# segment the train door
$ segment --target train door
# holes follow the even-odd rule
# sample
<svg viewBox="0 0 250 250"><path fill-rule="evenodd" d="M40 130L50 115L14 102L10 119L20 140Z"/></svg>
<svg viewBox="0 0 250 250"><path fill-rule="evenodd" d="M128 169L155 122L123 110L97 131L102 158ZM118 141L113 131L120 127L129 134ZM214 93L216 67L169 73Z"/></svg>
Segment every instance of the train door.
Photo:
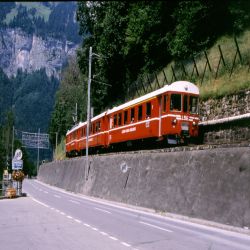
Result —
<svg viewBox="0 0 250 250"><path fill-rule="evenodd" d="M158 103L159 110L158 113L159 120L158 127L158 138L160 139L162 135L162 107L163 109L162 104L162 95L160 95L160 97L159 95L157 99Z"/></svg>

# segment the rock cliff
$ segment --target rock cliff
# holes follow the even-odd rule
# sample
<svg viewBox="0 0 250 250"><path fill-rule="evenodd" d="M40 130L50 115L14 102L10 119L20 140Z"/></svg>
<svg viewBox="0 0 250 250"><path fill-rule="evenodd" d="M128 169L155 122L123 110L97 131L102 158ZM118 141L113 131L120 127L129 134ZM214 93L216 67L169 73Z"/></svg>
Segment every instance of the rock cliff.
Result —
<svg viewBox="0 0 250 250"><path fill-rule="evenodd" d="M31 72L38 69L45 68L48 76L54 75L55 77L59 78L62 67L66 62L68 57L74 55L78 46L78 45L66 40L58 40L54 38L48 37L44 39L33 34L28 34L18 28L14 29L7 28L0 28L0 66L8 76L15 75L19 67L24 71Z"/></svg>

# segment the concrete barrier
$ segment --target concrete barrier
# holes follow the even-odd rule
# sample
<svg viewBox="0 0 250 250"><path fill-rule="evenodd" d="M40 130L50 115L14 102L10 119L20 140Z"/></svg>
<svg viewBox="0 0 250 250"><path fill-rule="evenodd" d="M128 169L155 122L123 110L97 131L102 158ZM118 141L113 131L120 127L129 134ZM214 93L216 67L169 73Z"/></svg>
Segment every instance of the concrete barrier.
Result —
<svg viewBox="0 0 250 250"><path fill-rule="evenodd" d="M225 224L242 227L250 227L250 147L236 147L232 148L220 148L201 150L174 152L146 152L115 154L94 156L90 156L90 164L88 180L85 180L85 157L53 162L45 164L40 167L38 178L41 181L67 190L105 199L116 201L176 214L213 221Z"/></svg>

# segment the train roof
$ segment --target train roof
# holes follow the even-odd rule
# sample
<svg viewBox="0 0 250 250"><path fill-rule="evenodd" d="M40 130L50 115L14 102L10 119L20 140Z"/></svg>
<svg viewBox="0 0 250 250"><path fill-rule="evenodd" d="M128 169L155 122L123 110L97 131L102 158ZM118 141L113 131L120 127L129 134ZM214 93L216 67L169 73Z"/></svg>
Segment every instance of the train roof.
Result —
<svg viewBox="0 0 250 250"><path fill-rule="evenodd" d="M111 108L113 109L108 110L107 114L109 114L123 109L134 105L143 101L145 101L159 95L168 91L178 92L191 93L197 95L199 95L199 90L197 86L190 82L186 81L176 81L169 85L165 85L165 86L155 91L149 93L145 95L135 99L116 107Z"/></svg>
<svg viewBox="0 0 250 250"><path fill-rule="evenodd" d="M67 135L75 131L81 127L85 126L87 123L87 121L83 122L80 122L74 126L69 130L67 131L66 135ZM100 118L101 118L108 112L106 111L92 118L91 121L92 122L99 119Z"/></svg>
<svg viewBox="0 0 250 250"><path fill-rule="evenodd" d="M157 90L140 97L123 104L108 110L96 116L91 119L92 122L101 118L105 115L108 114L121 110L130 106L132 106L138 103L149 99L159 95L168 91L178 92L191 93L197 95L199 95L199 90L197 86L190 82L186 81L176 81L169 85L165 85L165 86ZM75 131L81 127L86 125L87 124L86 120L85 122L81 122L76 125L69 130L67 131L66 135L70 134L70 133Z"/></svg>

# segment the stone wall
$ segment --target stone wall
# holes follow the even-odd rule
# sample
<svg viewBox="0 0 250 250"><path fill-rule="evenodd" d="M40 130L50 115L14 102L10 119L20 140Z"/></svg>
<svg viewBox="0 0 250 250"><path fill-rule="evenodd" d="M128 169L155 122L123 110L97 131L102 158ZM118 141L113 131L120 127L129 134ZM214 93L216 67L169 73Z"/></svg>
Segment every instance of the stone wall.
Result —
<svg viewBox="0 0 250 250"><path fill-rule="evenodd" d="M250 147L237 147L233 148L209 148L201 150L186 151L186 150L171 152L141 152L90 156L90 163L89 176L87 182L85 179L85 157L48 163L41 166L39 172L38 179L44 182L67 190L105 199L154 209L160 211L168 212L193 217L241 227L250 227ZM123 173L121 167L126 170L127 165L127 172Z"/></svg>
<svg viewBox="0 0 250 250"><path fill-rule="evenodd" d="M235 94L225 96L221 98L215 99L210 99L206 101L201 102L200 105L200 113L201 121L213 120L218 119L229 117L250 113L250 90L245 90Z"/></svg>
<svg viewBox="0 0 250 250"><path fill-rule="evenodd" d="M211 99L200 103L200 115L201 121L208 121L248 114L250 114L250 90L245 90L247 91L242 91L236 94L226 96L222 98L216 99ZM205 144L211 144L234 143L241 143L250 142L250 115L249 118L240 119L228 122L224 122L216 123L216 122L212 125L200 125L200 141Z"/></svg>

